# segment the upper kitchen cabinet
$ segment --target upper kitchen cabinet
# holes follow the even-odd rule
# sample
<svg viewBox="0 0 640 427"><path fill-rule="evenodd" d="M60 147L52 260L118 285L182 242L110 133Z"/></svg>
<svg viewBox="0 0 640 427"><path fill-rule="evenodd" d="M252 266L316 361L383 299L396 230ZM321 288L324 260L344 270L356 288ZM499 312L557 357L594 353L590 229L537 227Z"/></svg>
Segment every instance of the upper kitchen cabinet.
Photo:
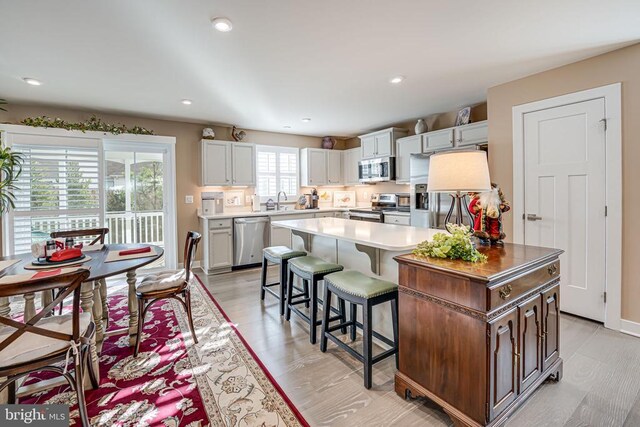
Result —
<svg viewBox="0 0 640 427"><path fill-rule="evenodd" d="M233 185L252 186L256 186L255 145L246 143L232 143L232 181Z"/></svg>
<svg viewBox="0 0 640 427"><path fill-rule="evenodd" d="M423 152L427 152L441 149L453 147L454 143L454 131L453 127L448 129L445 129L426 133L422 134L423 138L422 147Z"/></svg>
<svg viewBox="0 0 640 427"><path fill-rule="evenodd" d="M255 186L256 181L255 176L255 145L248 143L237 143L226 141L201 140L202 154L202 186Z"/></svg>
<svg viewBox="0 0 640 427"><path fill-rule="evenodd" d="M333 150L326 150L327 162L327 181L328 185L342 185L343 181L342 167L343 160L343 156L341 151Z"/></svg>
<svg viewBox="0 0 640 427"><path fill-rule="evenodd" d="M487 121L482 121L454 128L456 146L466 146L484 143L488 141L488 125Z"/></svg>
<svg viewBox="0 0 640 427"><path fill-rule="evenodd" d="M387 157L395 155L395 145L397 139L407 136L408 132L406 129L394 128L390 128L360 136L361 144L361 158L366 159L380 157Z"/></svg>
<svg viewBox="0 0 640 427"><path fill-rule="evenodd" d="M410 154L417 154L422 152L422 143L423 135L414 135L402 138L401 138L396 141L396 183L409 183L410 179Z"/></svg>
<svg viewBox="0 0 640 427"><path fill-rule="evenodd" d="M301 178L301 186L342 185L342 152L337 150L316 149L310 148L305 148L301 150L300 162Z"/></svg>
<svg viewBox="0 0 640 427"><path fill-rule="evenodd" d="M232 167L231 156L231 147L230 143L223 141L202 140L202 186L224 186L231 185L231 171Z"/></svg>
<svg viewBox="0 0 640 427"><path fill-rule="evenodd" d="M361 147L345 150L342 152L343 156L343 181L344 185L355 185L359 184L359 162L361 159Z"/></svg>

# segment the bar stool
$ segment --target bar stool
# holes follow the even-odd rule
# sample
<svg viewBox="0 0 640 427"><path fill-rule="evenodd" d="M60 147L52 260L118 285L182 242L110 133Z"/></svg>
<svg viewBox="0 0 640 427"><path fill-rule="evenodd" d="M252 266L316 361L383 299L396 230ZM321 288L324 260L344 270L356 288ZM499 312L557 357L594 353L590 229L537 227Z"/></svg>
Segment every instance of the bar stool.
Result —
<svg viewBox="0 0 640 427"><path fill-rule="evenodd" d="M372 365L392 355L396 354L396 367L398 367L398 320L397 316L398 306L398 286L394 283L370 277L356 271L344 271L325 275L324 304L325 310L334 293L339 300L350 302L350 321L330 326L331 319L325 311L322 322L320 350L326 353L327 343L328 338L364 364L364 384L367 389L371 389L372 379ZM374 306L391 300L393 332L393 341L374 331L372 327L372 310ZM351 339L355 340L355 326L362 327L363 332L363 354L359 353L331 333L338 329L342 329L351 326ZM372 340L374 336L392 347L375 356L372 355ZM363 320L362 324L356 321L357 305L361 305L363 309Z"/></svg>
<svg viewBox="0 0 640 427"><path fill-rule="evenodd" d="M310 328L310 343L315 344L317 340L317 327L322 323L317 319L318 303L318 282L323 279L328 274L340 271L344 268L341 265L327 262L321 259L310 256L302 256L289 261L289 283L293 283L294 275L299 277L303 280L304 290L310 288L311 295L303 293L293 295L293 286L290 286L287 291L287 302L285 319L289 322L291 315L291 311L293 311L307 322ZM339 314L332 319L346 321L345 304L343 300L340 305ZM303 303L311 308L309 317L295 306ZM324 306L328 313L332 311L331 303L324 300ZM346 328L342 331L346 334Z"/></svg>
<svg viewBox="0 0 640 427"><path fill-rule="evenodd" d="M265 293L268 292L280 300L280 316L284 315L285 311L285 300L287 284L287 267L290 259L307 255L304 251L293 250L285 246L275 246L263 248L263 255L261 277L261 300L265 300ZM280 265L280 281L268 284L266 283L267 273L267 267L269 262ZM269 288L280 284L279 294Z"/></svg>

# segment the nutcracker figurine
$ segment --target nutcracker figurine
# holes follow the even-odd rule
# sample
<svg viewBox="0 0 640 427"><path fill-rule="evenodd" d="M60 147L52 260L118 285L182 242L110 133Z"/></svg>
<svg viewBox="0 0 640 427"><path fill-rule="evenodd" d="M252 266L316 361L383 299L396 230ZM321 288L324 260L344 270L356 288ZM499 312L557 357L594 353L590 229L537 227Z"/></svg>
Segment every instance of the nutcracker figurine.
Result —
<svg viewBox="0 0 640 427"><path fill-rule="evenodd" d="M503 193L496 184L492 183L492 190L481 193L469 193L471 200L469 206L469 210L474 217L474 235L479 238L482 244L488 245L490 244L502 246L503 240L506 236L502 228L502 214L510 210L510 205L505 199Z"/></svg>

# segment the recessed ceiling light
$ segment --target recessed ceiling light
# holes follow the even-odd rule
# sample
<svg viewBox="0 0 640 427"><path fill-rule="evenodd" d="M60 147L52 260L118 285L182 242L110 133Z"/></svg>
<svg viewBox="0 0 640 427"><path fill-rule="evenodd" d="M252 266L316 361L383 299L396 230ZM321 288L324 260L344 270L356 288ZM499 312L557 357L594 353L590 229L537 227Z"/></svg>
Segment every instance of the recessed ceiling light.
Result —
<svg viewBox="0 0 640 427"><path fill-rule="evenodd" d="M187 105L191 105L192 103L192 101L188 99L183 99L181 102L182 104Z"/></svg>
<svg viewBox="0 0 640 427"><path fill-rule="evenodd" d="M390 83L393 84L398 84L404 81L405 77L403 76L395 76L390 79Z"/></svg>
<svg viewBox="0 0 640 427"><path fill-rule="evenodd" d="M233 27L231 21L227 18L221 17L217 17L212 20L212 24L214 28L218 31L223 32L227 32L231 31Z"/></svg>
<svg viewBox="0 0 640 427"><path fill-rule="evenodd" d="M23 81L30 85L36 86L40 86L42 84L39 80L32 78L26 77L22 79L24 80Z"/></svg>
<svg viewBox="0 0 640 427"><path fill-rule="evenodd" d="M311 120L311 118L302 118L301 121L307 123L305 122L310 122Z"/></svg>

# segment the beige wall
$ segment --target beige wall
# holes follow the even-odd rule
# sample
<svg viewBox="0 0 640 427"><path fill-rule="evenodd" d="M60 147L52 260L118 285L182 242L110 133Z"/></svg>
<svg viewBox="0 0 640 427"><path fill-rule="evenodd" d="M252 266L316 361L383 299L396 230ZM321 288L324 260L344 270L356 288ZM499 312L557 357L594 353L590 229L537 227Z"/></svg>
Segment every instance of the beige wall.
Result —
<svg viewBox="0 0 640 427"><path fill-rule="evenodd" d="M206 125L120 115L97 113L98 117L109 123L122 123L128 126L139 125L153 130L156 135L176 137L177 213L178 232L179 242L185 236L188 230L197 230L199 226L197 217L201 188L199 184L200 180L200 143L202 130ZM43 115L60 118L69 121L75 121L86 120L94 113L85 111L43 106L9 104L7 113L0 111L0 123L9 123L18 124L23 118ZM321 138L266 132L246 130L247 135L245 141L260 144L299 147L321 147ZM231 140L230 128L213 126L216 133L216 139ZM195 204L184 204L184 195L194 195ZM337 148L344 148L344 141L339 141ZM178 252L182 262L182 251Z"/></svg>
<svg viewBox="0 0 640 427"><path fill-rule="evenodd" d="M501 185L508 199L513 200L512 121L512 107L517 105L614 83L622 81L622 93L623 207L608 207L612 209L622 209L623 223L622 296L622 318L640 323L640 264L637 260L640 252L640 223L634 218L640 208L638 196L634 191L635 187L640 181L640 167L634 164L640 160L640 144L638 140L640 133L640 52L640 43L632 46L494 87L488 90L489 156L492 180ZM511 234L513 229L513 217L506 214L505 227L506 234Z"/></svg>
<svg viewBox="0 0 640 427"><path fill-rule="evenodd" d="M431 131L453 127L455 123L458 110L449 112L435 114L424 117L426 123L429 131ZM472 106L471 111L470 121L475 122L482 121L487 119L487 103L482 103ZM415 125L418 119L415 119L393 124L385 127L391 127L391 126L410 130L409 135L415 135ZM354 148L360 146L360 141L358 137L354 137L346 140L345 143L345 149ZM373 132L378 129L372 129Z"/></svg>

